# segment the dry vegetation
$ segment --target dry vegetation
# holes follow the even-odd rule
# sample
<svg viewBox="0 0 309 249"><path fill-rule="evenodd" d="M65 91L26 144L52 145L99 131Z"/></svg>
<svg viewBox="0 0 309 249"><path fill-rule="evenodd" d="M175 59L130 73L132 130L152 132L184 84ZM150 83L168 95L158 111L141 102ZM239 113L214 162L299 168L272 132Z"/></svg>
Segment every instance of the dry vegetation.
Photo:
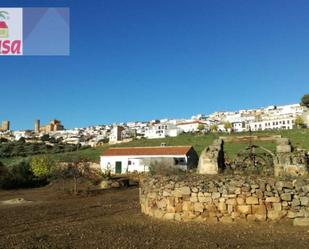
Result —
<svg viewBox="0 0 309 249"><path fill-rule="evenodd" d="M157 220L141 215L138 202L138 188L132 188L108 190L88 195L69 195L57 190L57 186L52 185L43 188L17 191L0 191L0 201L16 198L21 198L32 202L8 205L0 205L0 248L45 249L70 248L167 248L291 248L309 248L309 228L294 227L289 223L285 224L267 223L245 223L240 225L184 223Z"/></svg>

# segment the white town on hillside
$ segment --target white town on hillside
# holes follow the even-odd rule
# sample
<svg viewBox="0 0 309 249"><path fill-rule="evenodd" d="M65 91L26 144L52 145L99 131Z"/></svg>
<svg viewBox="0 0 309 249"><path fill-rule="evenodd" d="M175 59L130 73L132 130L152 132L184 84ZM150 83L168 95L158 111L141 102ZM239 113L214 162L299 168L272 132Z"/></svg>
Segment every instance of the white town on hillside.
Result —
<svg viewBox="0 0 309 249"><path fill-rule="evenodd" d="M235 112L216 112L209 115L200 114L193 116L189 119L166 119L146 121L143 122L139 121L106 125L99 125L83 128L65 129L59 120L54 120L41 128L39 120L35 121L34 130L20 130L16 131L10 130L10 121L3 121L0 130L0 138L6 139L10 141L16 141L23 138L28 142L41 142L43 137L47 137L46 142L52 145L52 141L56 141L69 144L79 144L82 146L89 146L94 147L99 146L105 143L115 144L129 141L133 139L139 139L143 138L150 139L170 137L175 137L183 133L210 132L214 130L217 132L232 132L256 131L280 129L292 129L295 125L295 121L297 117L301 117L305 126L309 127L309 112L307 108L298 104L290 104L292 105L272 106L264 108L234 111Z"/></svg>

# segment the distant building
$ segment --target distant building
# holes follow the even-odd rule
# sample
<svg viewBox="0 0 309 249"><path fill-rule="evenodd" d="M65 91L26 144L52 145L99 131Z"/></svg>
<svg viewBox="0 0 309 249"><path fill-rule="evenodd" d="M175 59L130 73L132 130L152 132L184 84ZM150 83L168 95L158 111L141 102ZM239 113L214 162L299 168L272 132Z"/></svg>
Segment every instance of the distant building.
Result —
<svg viewBox="0 0 309 249"><path fill-rule="evenodd" d="M40 120L36 120L35 122L35 126L34 129L35 133L40 133Z"/></svg>
<svg viewBox="0 0 309 249"><path fill-rule="evenodd" d="M10 121L6 120L4 120L3 122L2 120L2 125L0 129L2 131L9 131L10 129Z"/></svg>
<svg viewBox="0 0 309 249"><path fill-rule="evenodd" d="M192 146L170 146L166 147L136 147L110 148L105 151L102 155L100 159L100 164L102 172L109 172L119 174L127 173L132 172L145 172L149 171L149 168L153 162L158 162L166 160L171 163L171 165L183 170L187 170L196 167L198 162L198 156Z"/></svg>
<svg viewBox="0 0 309 249"><path fill-rule="evenodd" d="M198 120L194 120L192 121L186 122L182 122L177 124L177 127L181 129L185 132L197 132L199 131L199 127L200 125L204 125L205 129L207 125L207 123L206 122Z"/></svg>
<svg viewBox="0 0 309 249"><path fill-rule="evenodd" d="M62 122L58 120L52 120L50 123L44 126L40 127L40 132L44 132L46 133L60 131L64 130L64 126L60 123Z"/></svg>
<svg viewBox="0 0 309 249"><path fill-rule="evenodd" d="M144 137L150 139L160 138L171 137L175 137L184 132L175 125L171 124L155 124L145 130L145 134Z"/></svg>
<svg viewBox="0 0 309 249"><path fill-rule="evenodd" d="M268 119L270 120L256 121L252 122L248 124L248 128L250 127L252 131L273 130L280 129L286 130L287 129L293 129L293 128L295 124L295 119L294 117L290 118L282 118L278 117L280 118Z"/></svg>
<svg viewBox="0 0 309 249"><path fill-rule="evenodd" d="M122 132L124 129L124 127L122 126L117 125L112 128L111 133L109 137L109 141L112 143L114 143L118 142L122 140Z"/></svg>

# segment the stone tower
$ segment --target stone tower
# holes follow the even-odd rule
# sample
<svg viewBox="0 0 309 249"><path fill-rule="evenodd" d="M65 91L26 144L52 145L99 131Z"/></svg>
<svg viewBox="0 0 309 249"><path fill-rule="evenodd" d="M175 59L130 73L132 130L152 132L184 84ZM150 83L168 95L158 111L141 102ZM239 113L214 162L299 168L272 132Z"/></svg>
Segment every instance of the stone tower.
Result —
<svg viewBox="0 0 309 249"><path fill-rule="evenodd" d="M3 121L2 122L2 128L1 129L2 131L6 131L10 130L10 121L6 120L5 120Z"/></svg>
<svg viewBox="0 0 309 249"><path fill-rule="evenodd" d="M35 133L39 133L40 131L40 120L36 120L35 123L35 129L34 127Z"/></svg>

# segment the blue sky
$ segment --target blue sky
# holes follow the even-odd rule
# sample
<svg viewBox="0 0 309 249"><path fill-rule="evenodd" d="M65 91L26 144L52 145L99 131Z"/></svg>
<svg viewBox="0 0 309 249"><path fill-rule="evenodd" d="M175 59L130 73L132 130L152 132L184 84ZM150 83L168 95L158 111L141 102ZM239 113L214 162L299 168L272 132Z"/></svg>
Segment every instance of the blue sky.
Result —
<svg viewBox="0 0 309 249"><path fill-rule="evenodd" d="M197 113L210 113L214 111L233 110L258 107L274 104L297 103L303 94L309 92L309 0L155 0L81 0L63 1L1 0L1 7L11 6L28 7L26 6L71 7L71 55L67 57L0 57L0 89L1 97L0 120L7 119L11 121L13 129L32 129L34 120L40 118L43 124L54 118L61 119L67 128L126 121L143 120L170 117L188 117Z"/></svg>

